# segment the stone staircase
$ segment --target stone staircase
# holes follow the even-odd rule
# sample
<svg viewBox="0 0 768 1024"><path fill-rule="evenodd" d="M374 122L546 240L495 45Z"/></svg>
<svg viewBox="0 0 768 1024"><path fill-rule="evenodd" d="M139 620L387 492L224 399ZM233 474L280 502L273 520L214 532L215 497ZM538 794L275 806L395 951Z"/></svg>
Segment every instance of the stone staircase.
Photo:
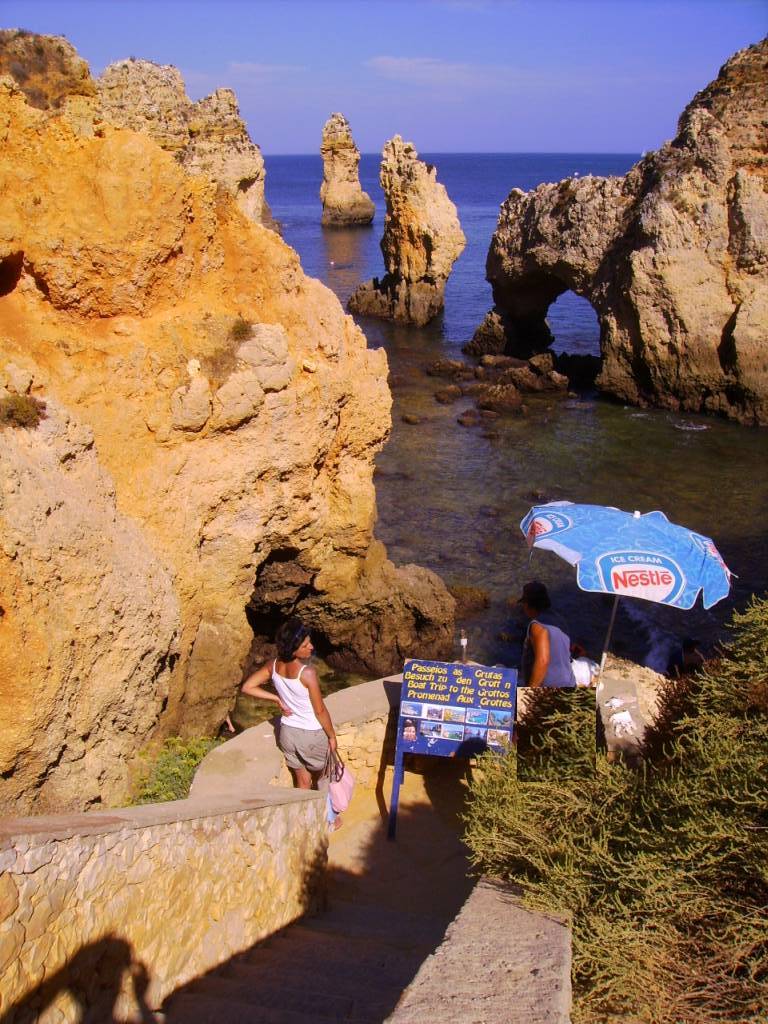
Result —
<svg viewBox="0 0 768 1024"><path fill-rule="evenodd" d="M344 819L344 827L330 836L327 879L330 910L301 919L175 990L155 1019L170 1024L216 1024L232 1020L246 1024L429 1024L568 1024L570 1002L570 936L567 923L523 909L507 886L472 879L468 855L460 837L466 794L467 766L434 758L407 771L401 789L396 842L388 842L386 794L391 790L391 769L387 765L376 785L360 786ZM352 748L366 750L359 736ZM351 701L355 693L333 695ZM334 720L351 720L339 712Z"/></svg>
<svg viewBox="0 0 768 1024"><path fill-rule="evenodd" d="M316 917L304 918L172 994L163 1009L167 1024L214 1024L235 1019L241 1024L323 1024L340 1021L349 1024L380 1024L390 1015L402 993L425 960L443 938L444 921L377 905L338 901L330 911Z"/></svg>

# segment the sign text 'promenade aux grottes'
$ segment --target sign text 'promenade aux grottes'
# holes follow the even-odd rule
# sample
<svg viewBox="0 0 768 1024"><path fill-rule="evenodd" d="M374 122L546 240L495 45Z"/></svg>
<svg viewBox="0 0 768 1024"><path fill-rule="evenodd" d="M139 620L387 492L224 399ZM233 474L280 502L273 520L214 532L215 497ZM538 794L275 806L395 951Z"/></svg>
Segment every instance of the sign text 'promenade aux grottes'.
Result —
<svg viewBox="0 0 768 1024"><path fill-rule="evenodd" d="M408 753L447 757L470 757L489 750L502 754L509 750L514 730L516 702L517 673L515 669L408 659L404 666L389 822L389 837L394 837L400 785L403 777L403 756Z"/></svg>

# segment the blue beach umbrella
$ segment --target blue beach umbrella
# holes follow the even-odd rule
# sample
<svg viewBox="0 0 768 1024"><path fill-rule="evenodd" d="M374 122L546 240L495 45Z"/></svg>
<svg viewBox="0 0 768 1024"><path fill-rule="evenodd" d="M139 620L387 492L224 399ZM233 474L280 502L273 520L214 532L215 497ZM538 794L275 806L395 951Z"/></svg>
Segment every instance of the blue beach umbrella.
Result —
<svg viewBox="0 0 768 1024"><path fill-rule="evenodd" d="M563 501L534 506L519 524L529 546L553 551L572 565L577 565L577 585L584 591L612 594L615 598L600 664L601 675L620 597L631 597L684 609L692 609L701 591L704 608L708 609L729 594L731 574L711 538L673 523L660 511L628 513L612 507L573 503Z"/></svg>

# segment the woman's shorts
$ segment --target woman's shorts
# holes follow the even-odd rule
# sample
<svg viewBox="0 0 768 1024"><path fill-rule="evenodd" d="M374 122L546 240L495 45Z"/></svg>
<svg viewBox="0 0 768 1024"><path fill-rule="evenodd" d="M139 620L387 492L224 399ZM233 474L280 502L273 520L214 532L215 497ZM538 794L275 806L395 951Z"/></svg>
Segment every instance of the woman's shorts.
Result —
<svg viewBox="0 0 768 1024"><path fill-rule="evenodd" d="M279 746L284 755L288 767L295 769L303 768L313 771L320 771L324 767L327 757L329 748L327 734L322 730L309 730L292 727L281 724L279 735Z"/></svg>

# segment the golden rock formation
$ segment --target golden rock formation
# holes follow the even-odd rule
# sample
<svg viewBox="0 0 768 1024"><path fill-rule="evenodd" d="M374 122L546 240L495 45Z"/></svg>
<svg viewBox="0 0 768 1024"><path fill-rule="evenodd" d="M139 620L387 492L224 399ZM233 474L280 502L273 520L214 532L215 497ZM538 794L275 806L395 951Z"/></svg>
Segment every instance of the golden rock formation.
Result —
<svg viewBox="0 0 768 1024"><path fill-rule="evenodd" d="M40 109L59 109L67 96L96 96L97 89L86 61L80 58L72 44L64 37L39 35L20 29L0 29L0 75L9 75L24 92L30 104Z"/></svg>
<svg viewBox="0 0 768 1024"><path fill-rule="evenodd" d="M188 175L152 138L107 123L93 98L71 97L60 112L34 110L12 80L0 79L0 400L8 410L24 398L46 403L38 426L0 425L0 690L6 710L0 734L0 804L18 811L75 808L123 799L131 761L148 738L168 732L211 730L231 703L256 632L268 633L279 616L298 609L315 629L324 654L375 673L395 669L404 649L438 656L450 641L454 603L437 577L419 567L394 568L372 536L375 514L373 459L391 427L385 353L367 350L364 337L327 288L303 274L297 255L274 233L248 220L228 193L208 178Z"/></svg>
<svg viewBox="0 0 768 1024"><path fill-rule="evenodd" d="M436 168L421 161L413 144L396 135L384 145L379 179L385 195L387 209L381 247L387 272L381 280L376 278L360 285L350 298L348 306L352 312L412 323L422 327L443 309L445 285L454 263L465 247L466 240L460 225L456 208L443 185L437 181Z"/></svg>
<svg viewBox="0 0 768 1024"><path fill-rule="evenodd" d="M527 193L514 189L503 204L487 258L487 278L492 284L495 305L465 350L474 354L500 352L526 357L547 347L553 341L545 319L550 304L568 288L590 300L600 320L602 369L596 385L624 401L690 411L717 413L748 424L768 424L768 382L766 338L768 327L768 135L768 39L735 54L722 68L717 78L694 97L681 116L675 140L644 156L623 178L583 177L542 185Z"/></svg>
<svg viewBox="0 0 768 1024"><path fill-rule="evenodd" d="M97 83L104 117L113 124L149 134L161 146L174 154L179 162L189 173L204 174L222 184L236 199L246 216L267 226L275 227L265 198L265 167L260 148L252 142L240 115L235 95L231 90L222 88L194 103L187 96L182 76L176 67L158 65L149 61L129 59L117 62L106 68Z"/></svg>
<svg viewBox="0 0 768 1024"><path fill-rule="evenodd" d="M324 126L320 151L323 159L323 178L320 195L323 206L322 223L329 226L367 225L372 222L375 212L374 204L369 195L361 189L358 169L361 155L354 142L347 119L341 113L333 113Z"/></svg>

